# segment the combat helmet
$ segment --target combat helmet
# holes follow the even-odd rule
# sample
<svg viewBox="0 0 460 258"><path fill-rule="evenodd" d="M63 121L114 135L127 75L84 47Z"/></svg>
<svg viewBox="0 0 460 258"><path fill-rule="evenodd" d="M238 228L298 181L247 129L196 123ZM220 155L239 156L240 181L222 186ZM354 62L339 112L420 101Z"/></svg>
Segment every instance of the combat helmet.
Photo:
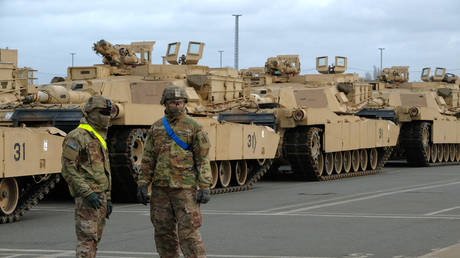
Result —
<svg viewBox="0 0 460 258"><path fill-rule="evenodd" d="M110 115L110 113L112 110L112 105L111 101L103 96L99 95L94 95L96 96L91 96L86 103L83 108L84 113L87 114L97 108L104 109L102 110L107 110L108 115Z"/></svg>
<svg viewBox="0 0 460 258"><path fill-rule="evenodd" d="M184 99L185 104L186 103L188 102L188 98L186 92L184 88L179 86L175 85L172 84L165 88L162 94L162 97L160 103L161 105L165 105L165 104L167 100L176 99Z"/></svg>

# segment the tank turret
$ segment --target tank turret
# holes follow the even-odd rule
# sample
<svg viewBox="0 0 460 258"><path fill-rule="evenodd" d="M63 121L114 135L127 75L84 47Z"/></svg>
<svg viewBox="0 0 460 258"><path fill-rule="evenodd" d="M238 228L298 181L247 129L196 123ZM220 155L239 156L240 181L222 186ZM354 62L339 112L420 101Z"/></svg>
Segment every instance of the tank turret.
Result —
<svg viewBox="0 0 460 258"><path fill-rule="evenodd" d="M35 76L34 78L34 73L36 70L26 67L21 68L16 66L18 62L17 59L18 51L15 49L0 49L0 104L18 102L22 96L24 96L30 93L36 92L36 88L34 84Z"/></svg>

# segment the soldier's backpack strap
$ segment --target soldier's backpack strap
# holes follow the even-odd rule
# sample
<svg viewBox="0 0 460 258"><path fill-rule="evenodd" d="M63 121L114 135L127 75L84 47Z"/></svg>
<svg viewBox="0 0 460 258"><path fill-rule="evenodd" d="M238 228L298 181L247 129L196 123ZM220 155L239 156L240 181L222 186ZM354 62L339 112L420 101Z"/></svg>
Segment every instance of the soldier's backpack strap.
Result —
<svg viewBox="0 0 460 258"><path fill-rule="evenodd" d="M174 132L171 128L166 118L167 117L163 117L162 119L163 125L168 134L172 140L174 140L176 144L177 144L185 150L189 150L189 145L181 140Z"/></svg>

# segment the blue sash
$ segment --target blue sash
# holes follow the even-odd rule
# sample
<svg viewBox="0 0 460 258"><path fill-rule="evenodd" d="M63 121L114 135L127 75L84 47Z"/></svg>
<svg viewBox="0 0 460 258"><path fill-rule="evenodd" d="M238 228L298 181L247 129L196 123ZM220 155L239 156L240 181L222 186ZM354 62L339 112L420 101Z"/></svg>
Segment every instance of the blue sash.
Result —
<svg viewBox="0 0 460 258"><path fill-rule="evenodd" d="M189 150L189 145L181 140L174 132L171 128L165 116L164 118L163 116L162 121L164 126L167 132L171 139L173 139L176 143L177 144L185 150Z"/></svg>

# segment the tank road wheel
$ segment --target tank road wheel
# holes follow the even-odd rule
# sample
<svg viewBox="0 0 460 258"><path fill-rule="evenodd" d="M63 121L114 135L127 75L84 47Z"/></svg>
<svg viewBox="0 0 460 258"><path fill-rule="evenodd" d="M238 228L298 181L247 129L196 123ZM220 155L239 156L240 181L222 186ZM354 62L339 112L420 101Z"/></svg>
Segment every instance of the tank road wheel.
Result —
<svg viewBox="0 0 460 258"><path fill-rule="evenodd" d="M140 172L140 168L142 160L144 146L145 138L145 131L146 130L137 128L132 130L131 131L129 135L128 151L129 157L130 160L134 170L137 172Z"/></svg>
<svg viewBox="0 0 460 258"><path fill-rule="evenodd" d="M342 152L337 152L335 153L334 154L334 171L338 174L340 174L342 170L343 164L342 156Z"/></svg>
<svg viewBox="0 0 460 258"><path fill-rule="evenodd" d="M368 161L369 167L371 170L375 170L377 168L378 162L378 152L376 148L371 148L373 149L369 149L368 157Z"/></svg>
<svg viewBox="0 0 460 258"><path fill-rule="evenodd" d="M454 160L455 162L456 156L456 148L454 144L449 144L449 149L450 153L449 157L449 161L453 162Z"/></svg>
<svg viewBox="0 0 460 258"><path fill-rule="evenodd" d="M12 214L15 210L17 206L19 197L19 192L18 185L16 179L12 178L5 178L7 179L2 179L0 183L0 214L2 213L6 215L8 215Z"/></svg>
<svg viewBox="0 0 460 258"><path fill-rule="evenodd" d="M438 145L436 144L431 144L431 162L435 163L437 159L438 153Z"/></svg>
<svg viewBox="0 0 460 258"><path fill-rule="evenodd" d="M321 129L313 127L308 129L307 135L307 139L306 143L307 147L308 148L307 153L309 153L310 159L311 164L314 170L316 175L321 175L324 168L324 157L322 152L321 141L321 137L320 135Z"/></svg>
<svg viewBox="0 0 460 258"><path fill-rule="evenodd" d="M324 160L324 156L323 153L319 153L321 154L317 155L316 164L317 162L317 169L319 170L317 170L319 174L322 174L324 170L324 162L325 164Z"/></svg>
<svg viewBox="0 0 460 258"><path fill-rule="evenodd" d="M366 149L362 149L361 151L360 149L360 166L363 171L366 171L367 170L368 160L368 154Z"/></svg>
<svg viewBox="0 0 460 258"><path fill-rule="evenodd" d="M444 156L443 160L444 162L448 162L449 158L449 144L443 144L443 152L444 152L443 156Z"/></svg>
<svg viewBox="0 0 460 258"><path fill-rule="evenodd" d="M460 144L456 144L456 161L460 161Z"/></svg>
<svg viewBox="0 0 460 258"><path fill-rule="evenodd" d="M359 170L360 163L360 159L359 150L353 150L352 153L352 166L353 172L355 172Z"/></svg>
<svg viewBox="0 0 460 258"><path fill-rule="evenodd" d="M424 148L424 150L426 154L426 158L427 162L429 162L431 154L431 148L430 144L426 144Z"/></svg>
<svg viewBox="0 0 460 258"><path fill-rule="evenodd" d="M248 174L248 170L247 163L243 160L239 161L236 161L233 163L234 167L233 173L235 185L240 186L244 185L246 182Z"/></svg>
<svg viewBox="0 0 460 258"><path fill-rule="evenodd" d="M220 185L224 188L229 186L231 179L231 165L230 161L221 161L219 167L219 179Z"/></svg>
<svg viewBox="0 0 460 258"><path fill-rule="evenodd" d="M334 154L332 153L327 153L326 152L324 160L325 158L324 164L325 162L325 167L324 171L327 175L331 175L333 171L334 167Z"/></svg>
<svg viewBox="0 0 460 258"><path fill-rule="evenodd" d="M352 163L352 156L350 151L345 151L343 157L343 168L345 172L345 173L349 173L351 169Z"/></svg>
<svg viewBox="0 0 460 258"><path fill-rule="evenodd" d="M217 163L215 161L211 161L210 164L211 168L212 180L211 189L214 189L216 187L218 180L218 173L219 175Z"/></svg>
<svg viewBox="0 0 460 258"><path fill-rule="evenodd" d="M442 144L438 144L438 156L437 160L438 162L442 162L443 160L443 155L444 153L443 146Z"/></svg>

